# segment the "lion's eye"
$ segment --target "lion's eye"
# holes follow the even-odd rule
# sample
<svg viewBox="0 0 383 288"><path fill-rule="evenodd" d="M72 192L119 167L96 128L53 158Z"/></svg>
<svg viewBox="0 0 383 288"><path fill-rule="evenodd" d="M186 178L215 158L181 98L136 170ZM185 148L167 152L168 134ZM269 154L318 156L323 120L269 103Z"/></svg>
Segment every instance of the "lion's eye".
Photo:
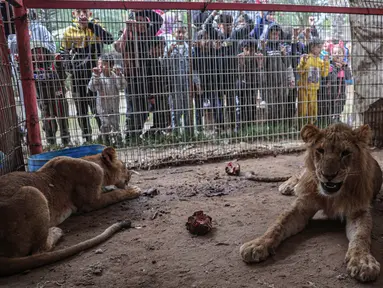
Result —
<svg viewBox="0 0 383 288"><path fill-rule="evenodd" d="M321 154L324 154L324 149L322 148L318 148L316 151Z"/></svg>
<svg viewBox="0 0 383 288"><path fill-rule="evenodd" d="M347 150L344 150L343 152L342 150L341 157L345 157L351 154L351 152Z"/></svg>

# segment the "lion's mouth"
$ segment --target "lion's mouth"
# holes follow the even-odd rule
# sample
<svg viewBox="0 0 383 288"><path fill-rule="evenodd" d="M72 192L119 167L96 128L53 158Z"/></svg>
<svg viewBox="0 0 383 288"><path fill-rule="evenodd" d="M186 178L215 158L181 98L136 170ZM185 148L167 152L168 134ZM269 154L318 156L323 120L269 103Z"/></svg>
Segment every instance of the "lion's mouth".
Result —
<svg viewBox="0 0 383 288"><path fill-rule="evenodd" d="M336 183L330 182L321 182L321 186L324 191L329 194L332 194L338 192L342 186L343 182Z"/></svg>

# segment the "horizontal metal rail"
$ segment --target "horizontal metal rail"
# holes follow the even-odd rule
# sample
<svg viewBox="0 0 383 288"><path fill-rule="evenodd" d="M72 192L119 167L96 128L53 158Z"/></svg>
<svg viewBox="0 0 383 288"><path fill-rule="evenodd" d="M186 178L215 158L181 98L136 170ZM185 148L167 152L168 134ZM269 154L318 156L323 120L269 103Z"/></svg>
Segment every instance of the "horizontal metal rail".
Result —
<svg viewBox="0 0 383 288"><path fill-rule="evenodd" d="M196 2L160 2L134 1L134 2L118 0L119 1L91 0L24 0L24 5L28 8L61 9L87 9L91 8L102 9L161 9L165 10L169 9L182 10L233 10L256 11L272 11L295 12L320 13L351 14L378 15L383 15L383 9L373 8L349 7L318 6L312 5L295 5L273 4L257 4L235 3L218 3Z"/></svg>

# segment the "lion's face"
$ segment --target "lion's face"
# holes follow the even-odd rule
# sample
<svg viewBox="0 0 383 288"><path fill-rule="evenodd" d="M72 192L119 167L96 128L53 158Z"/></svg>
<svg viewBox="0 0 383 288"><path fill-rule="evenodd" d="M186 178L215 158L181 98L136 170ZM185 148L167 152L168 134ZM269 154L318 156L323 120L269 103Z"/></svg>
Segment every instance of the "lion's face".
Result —
<svg viewBox="0 0 383 288"><path fill-rule="evenodd" d="M344 184L348 178L360 174L360 161L361 149L365 149L369 139L370 131L369 126L363 126L360 128L353 130L347 125L339 123L332 125L325 129L321 130L312 125L307 125L302 129L301 134L303 139L308 145L308 156L312 158L312 163L314 167L314 176L318 179L319 185L319 192L326 196L334 196L341 192Z"/></svg>
<svg viewBox="0 0 383 288"><path fill-rule="evenodd" d="M126 164L122 161L118 159L116 150L112 147L108 147L103 150L101 154L89 156L84 157L84 159L94 162L98 164L103 168L104 172L104 176L103 185L105 186L114 185L121 189L125 189L130 181L132 173L127 169Z"/></svg>
<svg viewBox="0 0 383 288"><path fill-rule="evenodd" d="M116 187L121 189L125 189L128 185L130 181L132 173L126 168L126 164L123 162L119 160L117 160L115 164L117 167L117 175L115 175L116 179L115 184Z"/></svg>

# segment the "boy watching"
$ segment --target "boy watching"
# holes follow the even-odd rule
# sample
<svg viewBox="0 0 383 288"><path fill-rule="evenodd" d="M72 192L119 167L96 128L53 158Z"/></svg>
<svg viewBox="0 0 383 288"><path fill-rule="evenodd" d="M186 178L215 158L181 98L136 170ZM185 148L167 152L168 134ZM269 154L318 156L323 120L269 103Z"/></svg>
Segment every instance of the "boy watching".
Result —
<svg viewBox="0 0 383 288"><path fill-rule="evenodd" d="M120 132L120 119L119 108L120 98L119 94L120 90L125 89L127 85L127 83L121 71L121 69L114 67L114 57L108 54L104 54L99 59L98 66L93 68L93 74L88 84L88 87L90 91L97 93L97 98L96 102L97 112L101 121L101 125L100 129L102 134L103 143L107 145L111 145L110 133L117 134L117 145L122 145L122 138Z"/></svg>
<svg viewBox="0 0 383 288"><path fill-rule="evenodd" d="M323 45L318 38L313 38L309 43L308 48L309 54L302 55L300 62L297 68L300 78L298 82L299 89L298 90L298 116L302 119L303 123L302 124L307 122L312 124L317 121L318 108L317 97L318 91L320 87L320 77L328 77L330 64L328 55L324 56L324 60L320 59L320 55Z"/></svg>
<svg viewBox="0 0 383 288"><path fill-rule="evenodd" d="M68 120L69 114L69 109L67 100L65 99L65 95L61 80L64 74L60 61L55 58L55 54L50 52L49 47L46 42L36 41L31 43L32 61L34 69L34 77L36 85L37 94L39 107L43 117L43 129L46 135L47 141L50 145L56 145L56 135L59 125L61 137L61 144L66 147L70 142L69 124Z"/></svg>

